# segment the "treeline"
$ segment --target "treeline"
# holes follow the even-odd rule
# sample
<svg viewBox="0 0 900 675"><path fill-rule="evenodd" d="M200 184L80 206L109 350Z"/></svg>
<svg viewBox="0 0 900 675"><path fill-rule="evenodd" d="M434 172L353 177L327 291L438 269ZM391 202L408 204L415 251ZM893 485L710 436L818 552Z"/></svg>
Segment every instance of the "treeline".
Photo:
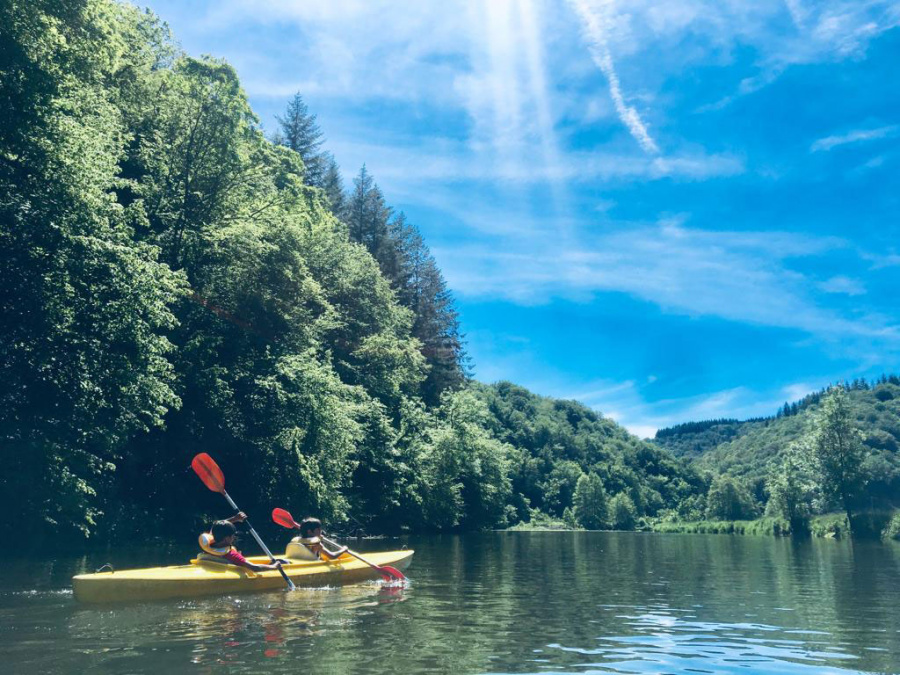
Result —
<svg viewBox="0 0 900 675"><path fill-rule="evenodd" d="M654 438L656 440L684 434L695 434L707 430L712 427L716 426L731 425L737 424L741 421L735 418L719 418L715 419L682 423L670 427L657 430Z"/></svg>
<svg viewBox="0 0 900 675"><path fill-rule="evenodd" d="M0 529L23 542L180 536L222 510L187 468L193 454L206 450L218 460L245 509L261 514L278 505L340 523L350 520L370 531L496 528L546 512L588 527L653 515L706 492L707 480L655 445L639 441L582 405L537 397L512 385L483 386L468 380L464 348L451 295L418 230L390 208L365 166L348 191L302 98L293 99L274 138L266 138L231 66L219 60L184 55L155 16L110 0L11 1L0 4L0 431L3 456L0 492L5 516Z"/></svg>

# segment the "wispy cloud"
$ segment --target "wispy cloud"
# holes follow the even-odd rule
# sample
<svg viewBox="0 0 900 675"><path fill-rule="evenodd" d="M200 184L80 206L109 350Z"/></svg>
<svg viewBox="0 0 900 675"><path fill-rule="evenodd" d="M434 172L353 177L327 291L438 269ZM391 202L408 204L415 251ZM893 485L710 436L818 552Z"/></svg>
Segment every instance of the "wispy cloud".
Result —
<svg viewBox="0 0 900 675"><path fill-rule="evenodd" d="M832 135L816 140L810 147L811 152L829 151L836 147L880 139L895 136L900 128L896 125L889 125L876 128L866 129L857 129L844 134Z"/></svg>
<svg viewBox="0 0 900 675"><path fill-rule="evenodd" d="M662 399L656 399L650 396L647 387L630 380L622 382L604 380L590 383L591 391L569 391L553 388L552 384L542 385L560 398L577 400L619 423L632 433L642 438L652 438L657 430L685 422L725 418L745 419L774 414L783 403L796 401L817 388L806 383L793 383L767 391L758 391L742 386L688 396Z"/></svg>
<svg viewBox="0 0 900 675"><path fill-rule="evenodd" d="M853 279L842 275L838 275L830 278L820 284L820 288L827 293L842 294L853 296L857 296L865 294L866 290L863 284L857 279Z"/></svg>
<svg viewBox="0 0 900 675"><path fill-rule="evenodd" d="M790 268L791 258L823 256L848 247L848 243L838 238L775 232L741 232L711 231L686 228L675 219L651 227L632 226L592 236L587 234L570 247L546 239L541 247L530 241L526 247L478 245L438 251L452 287L460 294L473 297L499 297L523 304L541 304L557 297L588 301L598 292L621 292L657 305L665 311L690 316L710 316L748 324L799 330L827 341L848 338L877 341L900 349L900 328L877 314L845 316L819 300L820 291L858 293L862 288L847 278L833 277L821 280Z"/></svg>
<svg viewBox="0 0 900 675"><path fill-rule="evenodd" d="M583 22L584 30L593 59L608 81L610 94L619 117L634 138L646 152L654 154L659 153L659 147L650 135L646 126L636 108L626 103L610 51L604 23L603 11L612 5L611 0L602 3L596 11L588 5L587 0L569 0Z"/></svg>
<svg viewBox="0 0 900 675"><path fill-rule="evenodd" d="M527 185L543 182L585 183L598 181L678 179L697 180L738 175L745 171L743 159L727 154L686 153L660 157L600 151L567 153L564 161L548 163L527 161L503 163L496 165L483 161L478 152L452 139L421 139L417 145L402 143L383 145L369 143L362 139L349 138L330 143L330 147L346 166L359 166L365 161L379 182L401 192L424 183L479 181L486 184L506 182Z"/></svg>

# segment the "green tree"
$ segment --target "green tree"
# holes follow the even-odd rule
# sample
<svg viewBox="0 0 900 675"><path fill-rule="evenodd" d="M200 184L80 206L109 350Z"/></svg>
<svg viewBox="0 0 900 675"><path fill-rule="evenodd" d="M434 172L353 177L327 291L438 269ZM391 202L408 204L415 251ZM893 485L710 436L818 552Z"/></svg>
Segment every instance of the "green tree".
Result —
<svg viewBox="0 0 900 675"><path fill-rule="evenodd" d="M321 186L325 193L328 199L331 211L339 219L343 219L345 216L346 205L347 199L339 166L332 155L328 154L325 160L326 167Z"/></svg>
<svg viewBox="0 0 900 675"><path fill-rule="evenodd" d="M815 426L810 438L811 447L820 473L822 489L827 497L836 501L846 514L851 532L854 531L853 508L865 481L861 466L865 455L861 433L856 426L848 393L841 387L832 387L823 400L820 413L816 418Z"/></svg>
<svg viewBox="0 0 900 675"><path fill-rule="evenodd" d="M637 520L637 513L633 502L627 494L623 493L619 493L612 498L609 505L610 520L614 529L619 530L634 530Z"/></svg>
<svg viewBox="0 0 900 675"><path fill-rule="evenodd" d="M576 521L580 526L586 529L601 529L608 521L608 507L606 493L601 479L595 473L581 474L577 482L574 497L574 513Z"/></svg>
<svg viewBox="0 0 900 675"><path fill-rule="evenodd" d="M350 195L346 210L346 222L351 240L363 245L375 259L381 263L392 254L389 238L389 227L392 211L385 201L383 194L364 164L354 181L354 187Z"/></svg>
<svg viewBox="0 0 900 675"><path fill-rule="evenodd" d="M750 519L756 516L753 501L746 488L731 476L723 475L713 480L707 495L706 517L710 519L719 520L733 520Z"/></svg>
<svg viewBox="0 0 900 675"><path fill-rule="evenodd" d="M280 134L274 139L300 155L304 166L304 182L308 185L322 188L326 187L326 176L330 167L329 158L322 152L321 147L324 141L322 132L316 120L316 115L310 113L301 95L297 93L289 102L284 116L275 116L280 126Z"/></svg>
<svg viewBox="0 0 900 675"><path fill-rule="evenodd" d="M545 512L556 517L561 517L565 509L573 505L573 501L578 481L583 474L582 469L578 463L570 460L563 460L555 463L546 480L539 486L543 493L543 507Z"/></svg>
<svg viewBox="0 0 900 675"><path fill-rule="evenodd" d="M53 535L65 540L74 532L92 532L124 443L133 435L162 424L167 411L179 405L168 355L172 347L165 335L176 323L170 307L182 292L182 279L158 261L156 247L133 242L129 234L145 219L141 204L117 204L118 164L128 138L112 95L96 84L116 79L134 64L127 37L116 26L134 30L133 9L104 2L0 2L0 43L0 105L5 113L0 129L0 430L5 455L0 487L6 505L6 527L27 525L32 539Z"/></svg>
<svg viewBox="0 0 900 675"><path fill-rule="evenodd" d="M793 444L788 448L779 468L766 482L770 494L766 509L768 515L783 518L790 522L793 531L803 531L807 529L817 489L814 479L810 458L810 450L807 445L798 442Z"/></svg>
<svg viewBox="0 0 900 675"><path fill-rule="evenodd" d="M493 438L485 429L487 411L482 401L469 390L445 393L434 423L428 429L423 450L424 474L421 484L426 521L442 529L459 525L466 529L482 529L506 524L508 500L510 496L510 482L508 474L508 458L511 448Z"/></svg>

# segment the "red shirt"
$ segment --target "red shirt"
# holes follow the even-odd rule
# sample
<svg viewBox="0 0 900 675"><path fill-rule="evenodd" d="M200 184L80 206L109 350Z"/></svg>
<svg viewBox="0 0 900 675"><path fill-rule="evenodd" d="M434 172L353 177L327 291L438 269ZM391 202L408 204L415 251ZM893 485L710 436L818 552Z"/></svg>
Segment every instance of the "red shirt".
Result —
<svg viewBox="0 0 900 675"><path fill-rule="evenodd" d="M233 548L223 556L225 560L237 565L243 565L248 562L245 557L238 551Z"/></svg>

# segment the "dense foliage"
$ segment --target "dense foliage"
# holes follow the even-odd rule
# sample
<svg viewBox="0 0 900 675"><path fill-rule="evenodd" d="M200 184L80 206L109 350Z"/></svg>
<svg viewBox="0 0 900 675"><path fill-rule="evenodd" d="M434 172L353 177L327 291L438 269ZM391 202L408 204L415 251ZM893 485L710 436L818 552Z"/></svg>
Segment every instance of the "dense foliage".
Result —
<svg viewBox="0 0 900 675"><path fill-rule="evenodd" d="M860 379L816 392L795 403L787 404L773 417L739 422L728 420L682 425L657 434L656 442L680 455L693 458L692 465L699 470L728 478L747 497L741 499L747 504L734 519L754 517L764 508L768 515L789 521L794 531L805 530L811 515L836 510L843 511L852 528L856 512L900 507L900 454L897 449L900 436L900 377L884 375L872 384ZM708 517L731 519L718 506L710 508L711 489L706 509Z"/></svg>
<svg viewBox="0 0 900 675"><path fill-rule="evenodd" d="M705 493L707 481L664 450L636 439L602 416L576 403L540 398L508 383L488 387L470 382L453 299L417 228L393 210L364 166L347 192L318 127L299 95L289 104L275 137L266 139L232 68L222 61L181 54L156 17L112 0L9 1L0 4L0 243L0 434L3 451L4 530L36 542L94 535L108 539L184 535L224 507L187 469L194 453L208 451L218 460L243 508L259 515L278 505L360 525L371 531L496 527L542 515L580 517L584 526L634 526L638 516L651 516ZM609 496L613 509L587 507L597 495Z"/></svg>

